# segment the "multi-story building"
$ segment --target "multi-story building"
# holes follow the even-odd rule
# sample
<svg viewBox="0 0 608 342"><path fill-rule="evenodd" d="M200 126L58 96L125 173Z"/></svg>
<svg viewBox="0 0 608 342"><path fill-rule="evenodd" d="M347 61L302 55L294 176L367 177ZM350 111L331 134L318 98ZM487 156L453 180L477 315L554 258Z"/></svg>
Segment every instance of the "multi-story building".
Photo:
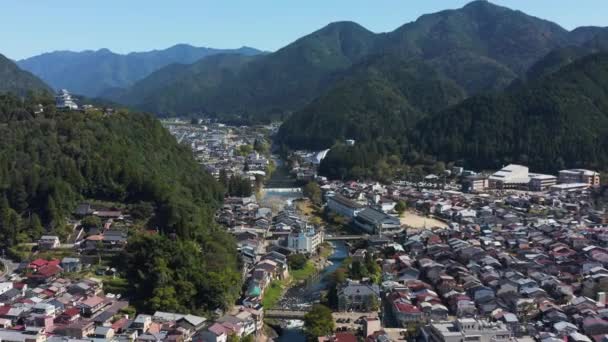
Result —
<svg viewBox="0 0 608 342"><path fill-rule="evenodd" d="M486 190L489 186L488 176L482 175L472 175L464 178L463 183L463 191L468 192L480 192Z"/></svg>
<svg viewBox="0 0 608 342"><path fill-rule="evenodd" d="M446 322L433 322L422 329L422 335L425 341L430 342L459 342L463 341L478 342L492 342L509 341L511 334L505 324L501 322L490 322L469 318L461 318L454 321Z"/></svg>
<svg viewBox="0 0 608 342"><path fill-rule="evenodd" d="M371 311L378 308L380 301L380 288L375 284L367 284L354 281L350 281L338 288L338 309L341 311L347 311L351 310L356 311Z"/></svg>
<svg viewBox="0 0 608 342"><path fill-rule="evenodd" d="M528 183L530 182L529 171L528 167L514 164L511 164L504 167L500 170L496 172L489 177L489 187L495 189L511 189L516 188L527 187Z"/></svg>
<svg viewBox="0 0 608 342"><path fill-rule="evenodd" d="M590 186L600 186L600 174L594 171L583 169L569 169L559 171L559 177L558 181L563 184L578 183L584 183Z"/></svg>
<svg viewBox="0 0 608 342"><path fill-rule="evenodd" d="M550 188L557 183L557 177L552 175L538 174L534 174L530 173L530 181L529 186L530 190L535 191L544 191Z"/></svg>
<svg viewBox="0 0 608 342"><path fill-rule="evenodd" d="M397 218L375 209L371 208L365 208L357 214L354 221L355 225L368 234L379 234L388 233L400 230L400 220Z"/></svg>
<svg viewBox="0 0 608 342"><path fill-rule="evenodd" d="M317 249L323 242L323 234L321 231L317 231L313 228L307 228L309 229L295 231L290 233L287 238L287 247L292 249L299 253L305 253L310 254L315 253Z"/></svg>
<svg viewBox="0 0 608 342"><path fill-rule="evenodd" d="M363 210L363 207L359 204L351 200L346 198L339 194L335 194L334 196L328 197L327 204L329 209L334 212L350 219L354 218L359 212Z"/></svg>

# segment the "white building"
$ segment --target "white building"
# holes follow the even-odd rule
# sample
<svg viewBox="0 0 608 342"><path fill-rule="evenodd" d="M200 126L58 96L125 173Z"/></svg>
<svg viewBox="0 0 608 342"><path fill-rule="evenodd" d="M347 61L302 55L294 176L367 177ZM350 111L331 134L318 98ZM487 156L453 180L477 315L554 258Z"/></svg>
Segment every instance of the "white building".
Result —
<svg viewBox="0 0 608 342"><path fill-rule="evenodd" d="M11 282L3 282L1 283L0 284L0 295L5 293L13 288L13 283Z"/></svg>
<svg viewBox="0 0 608 342"><path fill-rule="evenodd" d="M60 89L55 97L56 101L56 107L59 109L64 109L77 110L79 106L75 103L70 94L66 89Z"/></svg>
<svg viewBox="0 0 608 342"><path fill-rule="evenodd" d="M317 249L323 242L323 233L320 231L316 232L314 228L312 228L302 231L298 231L290 233L287 238L287 247L292 249L299 253L305 253L310 254L315 253Z"/></svg>
<svg viewBox="0 0 608 342"><path fill-rule="evenodd" d="M530 181L529 172L528 167L520 165L513 164L509 164L489 177L489 187L496 189L509 189L521 187L526 187Z"/></svg>
<svg viewBox="0 0 608 342"><path fill-rule="evenodd" d="M569 169L559 171L559 183L563 184L580 183L585 183L591 186L600 186L600 174L594 171L583 169Z"/></svg>
<svg viewBox="0 0 608 342"><path fill-rule="evenodd" d="M423 328L422 333L425 341L430 342L459 342L463 341L486 342L492 342L509 341L511 336L510 332L505 324L501 322L490 322L468 318L461 318L454 321L446 322L433 322L429 325Z"/></svg>

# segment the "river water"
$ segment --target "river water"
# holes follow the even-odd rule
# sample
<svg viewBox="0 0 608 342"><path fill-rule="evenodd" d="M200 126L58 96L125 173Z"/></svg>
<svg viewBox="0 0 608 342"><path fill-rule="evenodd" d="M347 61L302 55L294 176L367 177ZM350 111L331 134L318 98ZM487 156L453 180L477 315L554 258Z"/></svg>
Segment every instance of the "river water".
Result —
<svg viewBox="0 0 608 342"><path fill-rule="evenodd" d="M348 248L344 242L337 241L332 243L334 249L332 254L328 259L332 264L325 268L316 275L312 277L303 284L294 287L288 290L277 306L277 307L286 309L301 310L307 306L319 301L321 298L321 292L327 289L329 281L329 276L342 265L343 260L348 256ZM291 329L284 329L277 340L279 342L292 342L307 341L301 329L295 328Z"/></svg>

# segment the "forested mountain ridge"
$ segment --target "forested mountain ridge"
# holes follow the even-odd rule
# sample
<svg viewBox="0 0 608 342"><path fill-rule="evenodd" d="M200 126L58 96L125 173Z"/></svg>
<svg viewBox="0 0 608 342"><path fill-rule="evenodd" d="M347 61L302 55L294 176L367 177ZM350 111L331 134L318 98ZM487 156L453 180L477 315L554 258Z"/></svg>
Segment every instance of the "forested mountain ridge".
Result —
<svg viewBox="0 0 608 342"><path fill-rule="evenodd" d="M163 115L185 115L196 114L239 115L249 118L283 118L287 114L301 110L314 99L324 94L345 77L344 72L360 62L378 55L392 55L407 59L423 60L464 89L468 96L483 92L501 90L523 75L532 64L555 48L571 45L580 45L604 29L587 27L570 32L553 23L484 1L475 1L462 8L424 15L415 21L404 25L391 32L376 34L353 22L336 22L301 38L277 51L257 58L212 87L199 88L199 84L208 84L205 73L198 73L188 81L180 81L179 77L164 80L164 86L156 87L153 92L145 92L147 79L141 80L121 101L137 104L140 108ZM158 80L150 79L151 84L159 85Z"/></svg>
<svg viewBox="0 0 608 342"><path fill-rule="evenodd" d="M333 178L372 178L388 180L398 172L422 172L419 167L426 168L426 172L434 172L442 168L437 166L452 162L478 169L492 169L511 162L522 163L537 171L553 172L566 167L583 167L604 170L608 159L608 53L599 53L584 57L556 71L527 82L522 82L505 91L498 93L477 95L437 113L428 115L419 120L413 128L402 133L366 141L357 141L353 147L338 143L334 145L321 164L319 172Z"/></svg>
<svg viewBox="0 0 608 342"><path fill-rule="evenodd" d="M240 274L237 270L237 255L234 241L226 232L215 228L213 216L223 197L223 188L196 163L189 148L178 144L175 139L156 119L147 115L118 111L110 115L92 111L57 111L49 98L28 98L24 101L9 95L1 95L0 100L0 189L0 237L4 248L18 243L31 241L46 233L65 235L66 221L79 201L90 199L118 202L130 205L146 203L152 207L154 215L149 223L150 228L156 228L157 232L134 232L118 265L127 277L130 291L129 296L138 308L149 310L165 309L183 312L224 308L235 300L239 292ZM44 104L44 112L36 115L32 109L39 103Z"/></svg>
<svg viewBox="0 0 608 342"><path fill-rule="evenodd" d="M70 51L58 51L47 53L21 60L17 62L20 67L31 72L44 80L55 89L65 88L75 93L91 97L99 96L106 93L111 89L128 87L157 70L172 63L190 64L208 56L223 53L232 53L249 56L261 53L261 51L247 47L236 49L215 49L203 47L196 47L185 44L179 44L166 49L124 54L118 54L106 49L91 51L74 52Z"/></svg>
<svg viewBox="0 0 608 342"><path fill-rule="evenodd" d="M13 62L1 54L0 55L0 93L12 93L18 95L24 95L27 93L32 91L37 92L51 92L50 87L37 77L26 71L22 70Z"/></svg>
<svg viewBox="0 0 608 342"><path fill-rule="evenodd" d="M417 59L404 59L389 55L384 55L360 63L347 72L348 76L327 93L315 100L302 111L293 115L281 126L277 137L279 142L297 148L323 149L346 139L353 139L359 142L394 138L414 127L418 120L429 114L459 102L465 98L465 91L454 82L444 77L426 63Z"/></svg>
<svg viewBox="0 0 608 342"><path fill-rule="evenodd" d="M109 96L113 100L146 110L156 111L170 116L176 114L172 109L181 106L192 106L200 102L197 92L204 92L206 97L215 101L224 101L221 97L214 98L214 93L218 91L217 87L228 80L235 78L236 73L246 64L259 57L233 54L220 54L210 56L190 65L182 64L172 64L153 73L143 80L137 82L128 89ZM133 102L140 98L142 102ZM156 107L150 106L154 101ZM199 77L202 73L205 77Z"/></svg>
<svg viewBox="0 0 608 342"><path fill-rule="evenodd" d="M164 87L155 87L154 91L146 93L147 83L158 84L157 79L147 78L136 84L121 98L123 102L136 103L139 107L162 115L189 114L195 112L230 114L241 114L247 116L281 114L299 108L326 89L330 82L329 78L333 73L345 70L373 51L376 35L357 24L350 22L338 22L329 25L273 53L255 57L251 61L218 82L210 82L207 78L214 78L215 71L194 73L184 80L179 75L165 81ZM212 87L199 87L210 83L214 83ZM172 75L160 69L159 73Z"/></svg>
<svg viewBox="0 0 608 342"><path fill-rule="evenodd" d="M567 167L585 167L603 169L608 161L608 64L608 53L598 53L578 60L549 75L501 94L477 96L438 114L421 121L416 130L419 137L419 149L442 160L463 160L466 165L479 168L496 167L504 163L513 162L523 163L538 171L553 171Z"/></svg>

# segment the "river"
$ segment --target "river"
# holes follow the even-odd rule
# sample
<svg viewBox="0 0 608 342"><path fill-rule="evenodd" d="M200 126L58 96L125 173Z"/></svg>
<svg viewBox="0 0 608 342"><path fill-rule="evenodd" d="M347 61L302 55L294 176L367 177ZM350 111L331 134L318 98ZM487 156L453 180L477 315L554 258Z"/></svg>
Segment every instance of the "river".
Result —
<svg viewBox="0 0 608 342"><path fill-rule="evenodd" d="M296 309L302 309L302 305L310 305L321 299L321 292L327 289L330 275L341 266L343 261L349 254L348 248L344 242L337 241L332 243L334 249L332 254L329 258L332 264L325 268L316 275L312 277L303 284L289 289L277 306L280 308ZM284 329L277 340L279 342L292 342L307 341L301 329L295 328L291 329Z"/></svg>

